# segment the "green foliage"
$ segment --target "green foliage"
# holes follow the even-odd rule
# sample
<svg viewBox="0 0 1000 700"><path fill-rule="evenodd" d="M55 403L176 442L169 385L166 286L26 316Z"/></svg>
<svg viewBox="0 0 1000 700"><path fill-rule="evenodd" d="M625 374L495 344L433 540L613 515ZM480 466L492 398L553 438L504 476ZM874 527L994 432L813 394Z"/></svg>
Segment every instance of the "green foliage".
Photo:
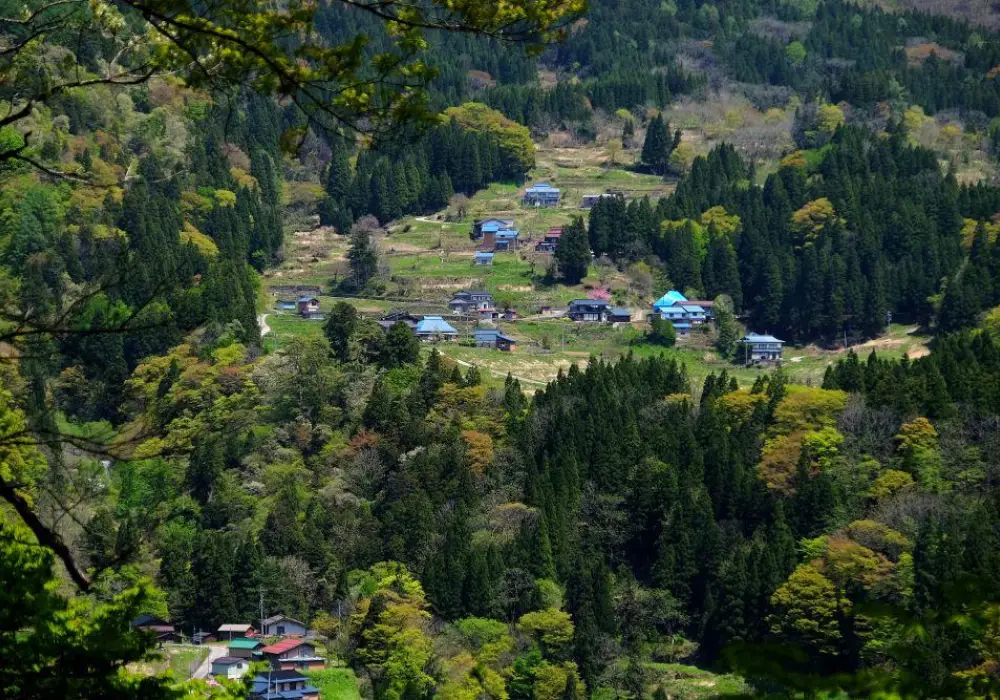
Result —
<svg viewBox="0 0 1000 700"><path fill-rule="evenodd" d="M566 284L571 285L577 284L586 276L591 260L591 254L586 230L582 218L576 217L569 226L565 227L554 254L555 261L558 265L559 272Z"/></svg>

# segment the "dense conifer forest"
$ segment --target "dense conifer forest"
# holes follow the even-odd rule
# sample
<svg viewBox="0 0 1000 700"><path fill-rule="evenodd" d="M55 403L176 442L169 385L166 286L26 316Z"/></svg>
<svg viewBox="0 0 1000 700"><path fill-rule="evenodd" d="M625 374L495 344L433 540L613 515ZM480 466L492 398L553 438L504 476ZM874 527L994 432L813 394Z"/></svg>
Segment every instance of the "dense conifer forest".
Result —
<svg viewBox="0 0 1000 700"><path fill-rule="evenodd" d="M0 8L0 210L0 698L261 698L251 679L213 684L152 668L155 640L130 624L143 613L169 622L185 636L280 613L307 625L325 663L357 675L350 696L384 700L565 700L675 697L671 683L699 670L736 679L735 696L995 698L997 692L1000 529L1000 197L995 170L973 179L917 136L928 115L953 114L995 165L1000 139L1000 34L946 17L825 0L816 3L737 0L512 0L486 12L477 0L431 1L426 8L350 0L272 8L254 3L6 2ZM657 197L608 195L567 224L540 280L571 295L593 293L594 268L643 271L655 287L713 300L730 323L779 335L791 344L826 348L877 340L893 322L928 332L929 350L919 357L845 351L826 366L822 383L795 383L787 366L739 376L736 368L700 373L654 340L615 360L580 357L548 384L495 375L422 344L404 323L378 322L343 299L379 297L380 253L371 237L410 215L453 217L476 195L517 203L538 164L536 144L558 135L557 149L630 150L634 163L601 166L625 182L638 175L657 181ZM324 321L278 344L264 342L265 275L284 263L303 222L349 240L344 280L322 279ZM724 141L691 156L694 128L662 112L708 104L726 88L744 96L746 108L790 113L792 146L771 161ZM576 165L560 150L553 168L569 181ZM426 259L448 256L440 242Z"/></svg>

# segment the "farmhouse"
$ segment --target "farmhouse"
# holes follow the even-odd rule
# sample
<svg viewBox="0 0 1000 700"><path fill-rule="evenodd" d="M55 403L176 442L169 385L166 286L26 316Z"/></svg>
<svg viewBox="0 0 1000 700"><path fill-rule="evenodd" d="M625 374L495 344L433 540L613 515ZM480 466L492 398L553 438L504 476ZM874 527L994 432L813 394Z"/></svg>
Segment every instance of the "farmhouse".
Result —
<svg viewBox="0 0 1000 700"><path fill-rule="evenodd" d="M256 651L262 646L261 640L242 637L232 639L229 643L227 656L246 659L251 659Z"/></svg>
<svg viewBox="0 0 1000 700"><path fill-rule="evenodd" d="M131 622L132 627L149 633L153 635L157 642L178 641L179 637L173 624L169 622L149 614L143 614Z"/></svg>
<svg viewBox="0 0 1000 700"><path fill-rule="evenodd" d="M554 227L549 229L541 241L538 242L535 247L536 252L550 253L554 253L558 245L558 243L563 233L562 227Z"/></svg>
<svg viewBox="0 0 1000 700"><path fill-rule="evenodd" d="M449 304L449 308L453 313L460 314L471 314L477 312L488 312L492 315L495 310L495 306L492 294L485 291L462 291L455 294Z"/></svg>
<svg viewBox="0 0 1000 700"><path fill-rule="evenodd" d="M301 670L320 669L325 666L325 658L316 655L316 648L314 644L304 640L293 638L287 638L260 649L259 653L264 660L269 662L273 670Z"/></svg>
<svg viewBox="0 0 1000 700"><path fill-rule="evenodd" d="M503 229L496 233L494 249L498 251L505 251L516 250L519 246L519 231L516 229Z"/></svg>
<svg viewBox="0 0 1000 700"><path fill-rule="evenodd" d="M267 636L302 636L306 634L307 630L307 626L302 622L284 615L279 614L262 620L262 635Z"/></svg>
<svg viewBox="0 0 1000 700"><path fill-rule="evenodd" d="M454 340L458 335L457 330L449 324L440 316L426 316L416 325L415 333L419 339L429 342L433 342Z"/></svg>
<svg viewBox="0 0 1000 700"><path fill-rule="evenodd" d="M514 228L514 219L484 218L486 219L478 219L473 222L472 237L475 240L482 239L487 232L495 233L501 230Z"/></svg>
<svg viewBox="0 0 1000 700"><path fill-rule="evenodd" d="M554 207L559 205L561 195L559 189L547 183L542 182L531 186L525 192L523 199L524 206L545 207Z"/></svg>
<svg viewBox="0 0 1000 700"><path fill-rule="evenodd" d="M211 663L211 676L221 676L228 679L239 679L249 671L250 662L247 658L225 656L215 659Z"/></svg>
<svg viewBox="0 0 1000 700"><path fill-rule="evenodd" d="M383 330L387 331L397 323L401 322L411 329L415 331L417 325L421 319L421 317L402 311L395 311L384 315L377 323Z"/></svg>
<svg viewBox="0 0 1000 700"><path fill-rule="evenodd" d="M262 674L254 677L250 695L251 700L319 700L319 689L311 685L309 679L298 671L292 670L276 670L266 674Z"/></svg>
<svg viewBox="0 0 1000 700"><path fill-rule="evenodd" d="M665 294L653 304L653 313L659 315L662 319L670 321L678 333L682 335L686 334L692 327L706 323L711 317L712 309L714 305L712 301L690 301L682 294L674 289Z"/></svg>
<svg viewBox="0 0 1000 700"><path fill-rule="evenodd" d="M302 296L297 301L297 309L300 315L306 318L312 318L312 315L320 313L319 308L319 301L316 297Z"/></svg>
<svg viewBox="0 0 1000 700"><path fill-rule="evenodd" d="M599 194L585 194L582 199L581 208L588 210L594 207L601 199L616 196L616 195L609 193L603 193Z"/></svg>
<svg viewBox="0 0 1000 700"><path fill-rule="evenodd" d="M627 323L631 322L631 312L628 308L622 307L609 307L606 316L606 321L614 323Z"/></svg>
<svg viewBox="0 0 1000 700"><path fill-rule="evenodd" d="M566 314L574 321L601 322L605 321L607 317L609 305L607 301L601 300L593 300L586 299L571 301Z"/></svg>
<svg viewBox="0 0 1000 700"><path fill-rule="evenodd" d="M246 637L255 634L256 631L252 625L244 623L229 623L219 626L217 638L221 640L227 639L232 640L238 637Z"/></svg>
<svg viewBox="0 0 1000 700"><path fill-rule="evenodd" d="M743 356L746 363L758 362L765 363L780 361L785 341L780 340L770 335L762 335L754 333L748 333L740 341L743 346Z"/></svg>
<svg viewBox="0 0 1000 700"><path fill-rule="evenodd" d="M499 329L477 329L474 333L476 347L492 348L507 352L510 352L516 349L516 340L503 334Z"/></svg>

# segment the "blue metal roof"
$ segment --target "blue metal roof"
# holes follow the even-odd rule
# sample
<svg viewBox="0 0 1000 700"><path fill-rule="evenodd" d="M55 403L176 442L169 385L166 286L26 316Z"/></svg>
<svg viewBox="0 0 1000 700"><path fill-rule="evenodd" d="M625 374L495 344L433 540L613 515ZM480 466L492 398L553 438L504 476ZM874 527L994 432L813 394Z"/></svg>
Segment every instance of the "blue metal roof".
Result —
<svg viewBox="0 0 1000 700"><path fill-rule="evenodd" d="M426 316L416 325L416 333L420 334L422 333L457 334L457 330L449 324L440 316Z"/></svg>
<svg viewBox="0 0 1000 700"><path fill-rule="evenodd" d="M654 308L668 307L673 305L678 302L682 303L688 301L684 295L675 290L670 290L653 304Z"/></svg>
<svg viewBox="0 0 1000 700"><path fill-rule="evenodd" d="M529 192L543 192L547 191L552 192L559 192L559 188L557 188L546 182L541 182L533 185L526 189Z"/></svg>
<svg viewBox="0 0 1000 700"><path fill-rule="evenodd" d="M679 328L683 329L687 328L687 329L691 328L691 324L687 322L675 322L677 323L672 323L672 324L675 329Z"/></svg>
<svg viewBox="0 0 1000 700"><path fill-rule="evenodd" d="M780 340L771 335L761 335L754 333L749 333L743 337L742 342L749 343L777 343L784 344L785 341Z"/></svg>
<svg viewBox="0 0 1000 700"><path fill-rule="evenodd" d="M492 222L482 224L481 229L483 232L496 231L500 230L500 223L496 221L490 221Z"/></svg>
<svg viewBox="0 0 1000 700"><path fill-rule="evenodd" d="M675 315L682 316L687 313L684 308L678 305L662 307L657 310L663 315Z"/></svg>
<svg viewBox="0 0 1000 700"><path fill-rule="evenodd" d="M699 306L688 305L680 304L681 308L686 312L691 313L699 313L704 314L704 309Z"/></svg>
<svg viewBox="0 0 1000 700"><path fill-rule="evenodd" d="M491 259L494 257L494 253L490 252L476 252L474 256L478 259L482 258L487 259Z"/></svg>
<svg viewBox="0 0 1000 700"><path fill-rule="evenodd" d="M519 235L519 231L515 229L506 229L497 231L496 236L498 238L517 238Z"/></svg>

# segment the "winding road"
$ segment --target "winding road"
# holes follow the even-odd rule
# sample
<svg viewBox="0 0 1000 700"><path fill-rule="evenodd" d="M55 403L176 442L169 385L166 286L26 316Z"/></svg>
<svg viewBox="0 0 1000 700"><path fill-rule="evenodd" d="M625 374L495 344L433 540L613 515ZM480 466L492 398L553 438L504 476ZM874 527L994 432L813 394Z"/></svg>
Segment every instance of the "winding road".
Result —
<svg viewBox="0 0 1000 700"><path fill-rule="evenodd" d="M266 324L266 320L269 315L265 313L258 316L258 324L260 328L260 334L261 338L268 334L271 330L270 326Z"/></svg>

